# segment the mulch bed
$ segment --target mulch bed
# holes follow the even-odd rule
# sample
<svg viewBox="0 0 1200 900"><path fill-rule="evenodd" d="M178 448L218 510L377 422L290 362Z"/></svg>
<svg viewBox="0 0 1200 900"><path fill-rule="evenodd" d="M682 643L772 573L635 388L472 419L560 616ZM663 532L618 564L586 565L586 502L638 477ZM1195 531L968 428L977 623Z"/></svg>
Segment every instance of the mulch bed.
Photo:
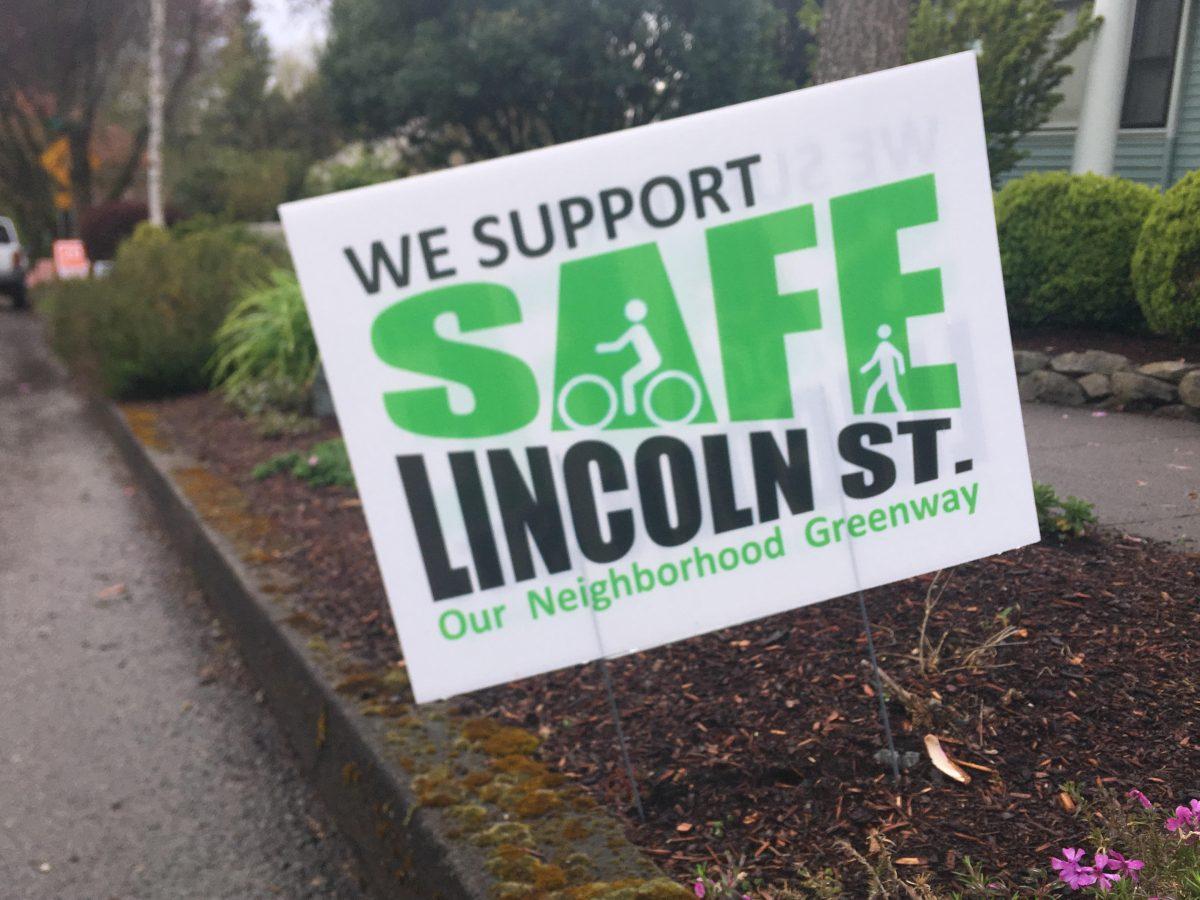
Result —
<svg viewBox="0 0 1200 900"><path fill-rule="evenodd" d="M1120 334L1076 328L1049 328L1021 329L1013 329L1013 344L1016 349L1033 350L1054 354L1095 349L1122 354L1136 364L1179 359L1200 363L1200 342L1180 342L1167 338L1146 334Z"/></svg>
<svg viewBox="0 0 1200 900"><path fill-rule="evenodd" d="M921 675L915 657L930 576L870 591L867 597L882 665L915 699L888 703L900 751L918 751L921 758L895 789L875 756L882 742L856 602L846 597L616 660L611 670L647 815L641 824L633 812L598 667L576 667L459 698L463 711L488 714L535 730L543 737L542 755L625 819L632 839L681 880L700 862L723 862L729 850L769 884L797 881L797 868L833 867L855 883L840 838L864 849L874 831L892 843L903 874L926 872L946 884L965 856L1011 874L1044 864L1056 848L1079 841L1089 828L1065 809L1059 786L1071 780L1085 789L1140 787L1162 804L1200 794L1200 693L1200 558L1127 536L1110 535L1065 546L1039 545L955 568L927 626L931 644L944 640L938 670ZM265 441L214 397L201 395L154 406L171 439L241 486L259 513L274 521L284 544L277 558L294 573L300 601L326 623L342 649L371 662L394 661L399 653L361 513L352 490L311 488L285 476L257 482L248 476L253 465L283 450L305 448L334 432ZM922 746L928 731L973 775L969 786L949 781L929 765ZM1003 644L968 661L963 657L1006 625L1018 629Z"/></svg>

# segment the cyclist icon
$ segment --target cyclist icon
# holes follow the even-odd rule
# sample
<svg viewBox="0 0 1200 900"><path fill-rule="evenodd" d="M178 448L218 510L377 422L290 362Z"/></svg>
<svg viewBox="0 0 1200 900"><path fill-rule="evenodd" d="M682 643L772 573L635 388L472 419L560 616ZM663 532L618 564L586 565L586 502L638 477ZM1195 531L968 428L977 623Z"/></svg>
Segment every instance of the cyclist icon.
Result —
<svg viewBox="0 0 1200 900"><path fill-rule="evenodd" d="M586 373L575 376L565 383L557 399L557 410L562 421L571 429L604 429L612 422L619 409L627 416L637 415L639 407L638 387L645 381L641 394L641 408L653 423L660 426L688 423L699 413L702 401L700 389L694 377L683 371L662 369L662 355L644 322L648 312L647 303L634 297L625 304L624 314L630 325L622 335L614 340L595 344L595 352L602 354L618 353L627 347L632 348L638 360L621 376L621 400L619 405L615 389L608 380L596 374ZM681 382L691 391L692 403L684 415L676 418L666 418L656 412L652 404L652 395L658 386L671 379ZM575 389L587 383L599 387L605 396L605 411L595 423L582 423L572 416L568 409L568 398Z"/></svg>
<svg viewBox="0 0 1200 900"><path fill-rule="evenodd" d="M906 370L903 354L887 339L892 335L890 325L883 324L876 330L880 343L869 361L859 369L863 375L878 365L879 375L868 389L864 409L865 414L872 414L880 392L885 389L891 399L896 411L902 413L907 411L897 380L898 376L904 374Z"/></svg>

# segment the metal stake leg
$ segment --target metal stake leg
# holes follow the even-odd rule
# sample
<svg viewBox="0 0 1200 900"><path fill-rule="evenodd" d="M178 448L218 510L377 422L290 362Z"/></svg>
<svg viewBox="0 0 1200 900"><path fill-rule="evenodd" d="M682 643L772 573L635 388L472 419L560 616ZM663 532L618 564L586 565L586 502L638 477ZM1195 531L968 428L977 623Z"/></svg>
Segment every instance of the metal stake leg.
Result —
<svg viewBox="0 0 1200 900"><path fill-rule="evenodd" d="M640 821L645 823L645 815L643 806L629 754L610 673L608 659L601 656L597 661L601 670L610 707L610 711L615 728L622 760L630 787L632 796Z"/></svg>
<svg viewBox="0 0 1200 900"><path fill-rule="evenodd" d="M895 749L893 736L886 704L882 682L874 646L871 626L862 591L858 591L857 596L865 634L869 658L874 678L876 694L878 698L880 718L886 738L887 748L891 765L893 781L897 786L900 781L899 761Z"/></svg>

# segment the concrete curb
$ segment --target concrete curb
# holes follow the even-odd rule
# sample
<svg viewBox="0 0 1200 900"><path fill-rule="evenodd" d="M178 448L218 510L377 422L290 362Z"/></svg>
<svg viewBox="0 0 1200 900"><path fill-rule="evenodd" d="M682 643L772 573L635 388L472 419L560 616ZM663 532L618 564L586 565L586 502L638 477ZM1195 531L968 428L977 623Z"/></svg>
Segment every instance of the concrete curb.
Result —
<svg viewBox="0 0 1200 900"><path fill-rule="evenodd" d="M462 783L432 772L491 772L508 757L508 749L483 751L445 703L370 715L333 685L338 673L290 619L288 604L262 590L258 573L243 563L232 542L208 525L171 473L192 462L178 454L145 445L119 409L103 399L89 399L89 412L114 441L229 634L233 636L298 756L299 764L358 853L367 877L377 896L433 900L543 897L648 898L687 896L627 841L617 821L597 810L580 791L566 804L549 797L577 825L541 818L534 832L509 812L496 813L497 790L480 798L464 794ZM575 871L540 861L564 858L565 849L544 847L547 826L554 832L571 831ZM430 756L415 769L405 752ZM511 776L496 777L502 792L514 783ZM464 826L465 809L476 822Z"/></svg>

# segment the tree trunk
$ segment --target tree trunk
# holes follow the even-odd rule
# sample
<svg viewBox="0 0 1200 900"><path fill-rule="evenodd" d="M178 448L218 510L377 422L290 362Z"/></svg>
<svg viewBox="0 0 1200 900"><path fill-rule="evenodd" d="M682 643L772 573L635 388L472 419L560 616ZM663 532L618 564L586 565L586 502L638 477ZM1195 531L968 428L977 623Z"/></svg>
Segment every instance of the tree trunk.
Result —
<svg viewBox="0 0 1200 900"><path fill-rule="evenodd" d="M814 82L821 84L904 64L910 9L908 0L826 0L818 36L819 48Z"/></svg>
<svg viewBox="0 0 1200 900"><path fill-rule="evenodd" d="M151 25L149 71L149 107L147 173L147 185L149 220L153 225L162 228L165 224L162 194L162 147L164 116L163 46L165 35L165 0L151 0Z"/></svg>
<svg viewBox="0 0 1200 900"><path fill-rule="evenodd" d="M71 199L74 216L71 234L76 234L82 219L93 203L92 139L93 123L89 120L82 123L71 123L68 127L68 133L70 152L70 181Z"/></svg>

